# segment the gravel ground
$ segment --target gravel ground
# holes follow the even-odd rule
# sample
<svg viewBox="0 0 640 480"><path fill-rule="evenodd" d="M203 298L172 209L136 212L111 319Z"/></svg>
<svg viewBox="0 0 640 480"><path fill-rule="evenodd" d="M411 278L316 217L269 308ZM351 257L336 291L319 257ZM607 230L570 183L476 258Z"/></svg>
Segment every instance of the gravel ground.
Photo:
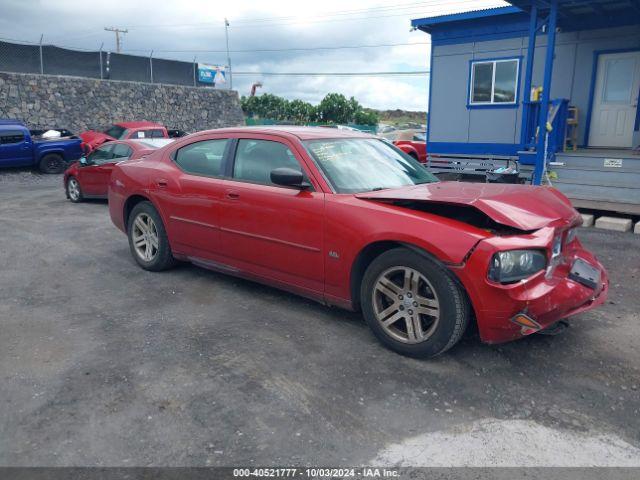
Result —
<svg viewBox="0 0 640 480"><path fill-rule="evenodd" d="M566 333L556 337L534 336L509 344L488 347L470 335L441 358L423 361L401 357L379 346L358 315L329 308L277 290L187 265L157 275L139 269L130 256L126 239L110 222L104 201L73 205L65 199L60 178L17 171L0 174L0 466L65 465L135 466L160 465L351 465L374 463L408 465L508 465L519 462L534 465L640 465L640 385L639 314L640 236L584 229L579 236L607 265L612 281L610 300L601 309L575 317Z"/></svg>

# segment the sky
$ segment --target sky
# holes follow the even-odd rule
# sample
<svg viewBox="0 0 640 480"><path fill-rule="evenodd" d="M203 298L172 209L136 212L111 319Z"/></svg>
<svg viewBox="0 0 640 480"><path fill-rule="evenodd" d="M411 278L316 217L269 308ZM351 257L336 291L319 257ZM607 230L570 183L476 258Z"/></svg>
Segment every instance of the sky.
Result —
<svg viewBox="0 0 640 480"><path fill-rule="evenodd" d="M429 71L429 35L420 31L410 31L411 19L505 5L501 0L326 0L310 2L288 0L250 1L246 0L220 1L183 0L179 1L116 0L102 1L70 0L0 0L0 38L37 42L42 34L45 43L75 48L98 50L103 43L105 50L115 51L115 35L103 27L115 27L129 29L123 38L122 52L148 56L153 49L155 57L184 60L226 65L224 18L229 20L229 43L232 71L239 73L233 77L233 88L243 95L248 95L252 84L259 80L263 85L258 93L271 93L291 99L300 99L316 104L330 91L354 97L367 108L426 111L429 78L427 73L412 76L338 77L329 75L300 77L264 76L260 72L304 72L308 73L418 71ZM334 48L339 46L386 45L368 48Z"/></svg>

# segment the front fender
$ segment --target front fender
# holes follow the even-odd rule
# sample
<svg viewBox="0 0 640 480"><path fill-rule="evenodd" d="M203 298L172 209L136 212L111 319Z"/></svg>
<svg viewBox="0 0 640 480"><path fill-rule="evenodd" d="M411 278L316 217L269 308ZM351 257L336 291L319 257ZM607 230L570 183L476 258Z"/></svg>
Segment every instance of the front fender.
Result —
<svg viewBox="0 0 640 480"><path fill-rule="evenodd" d="M416 156L417 159L419 155L419 154L416 148L410 145L404 144L398 146L399 149L408 154L412 154Z"/></svg>
<svg viewBox="0 0 640 480"><path fill-rule="evenodd" d="M421 250L451 268L464 262L469 253L480 240L487 238L490 234L482 230L458 221L418 211L372 201L363 201L349 197L342 197L335 195L326 209L327 214L325 252L325 288L328 296L351 300L352 272L360 254L372 245L387 245L391 249L395 245L408 245Z"/></svg>

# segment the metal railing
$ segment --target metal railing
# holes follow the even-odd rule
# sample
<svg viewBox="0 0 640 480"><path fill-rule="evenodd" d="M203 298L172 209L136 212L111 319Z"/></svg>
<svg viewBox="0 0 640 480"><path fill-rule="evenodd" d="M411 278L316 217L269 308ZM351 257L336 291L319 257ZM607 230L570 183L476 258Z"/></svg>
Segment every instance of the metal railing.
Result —
<svg viewBox="0 0 640 480"><path fill-rule="evenodd" d="M155 57L152 50L148 56L133 55L124 53L116 53L105 50L102 44L98 50L86 50L66 48L45 42L42 35L39 42L25 42L0 40L0 72L5 72L75 76L91 78L192 86L212 86L199 83L196 57L192 62L159 58Z"/></svg>

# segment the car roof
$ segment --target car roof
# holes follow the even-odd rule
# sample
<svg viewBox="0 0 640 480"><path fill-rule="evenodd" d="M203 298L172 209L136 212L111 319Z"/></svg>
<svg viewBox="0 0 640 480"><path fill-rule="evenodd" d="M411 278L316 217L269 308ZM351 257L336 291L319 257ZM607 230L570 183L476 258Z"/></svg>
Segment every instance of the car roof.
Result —
<svg viewBox="0 0 640 480"><path fill-rule="evenodd" d="M150 149L160 148L165 146L171 143L176 140L173 138L138 138L134 139L125 140L129 143L140 146L141 148Z"/></svg>
<svg viewBox="0 0 640 480"><path fill-rule="evenodd" d="M127 122L117 122L113 124L125 128L131 128L152 127L165 127L161 124L149 121L129 121Z"/></svg>
<svg viewBox="0 0 640 480"><path fill-rule="evenodd" d="M233 127L209 130L200 132L196 135L208 133L258 133L282 135L292 137L296 137L301 140L336 138L377 138L373 135L364 132L331 128L299 126L277 125L272 126L261 126Z"/></svg>
<svg viewBox="0 0 640 480"><path fill-rule="evenodd" d="M140 150L154 150L162 147L174 140L175 139L167 139L163 138L161 139L123 139L106 142L99 146L104 146L118 144L123 144L133 148L137 151ZM155 142L151 141L153 140L172 140L165 143Z"/></svg>
<svg viewBox="0 0 640 480"><path fill-rule="evenodd" d="M13 126L17 125L20 126L25 126L24 122L20 121L21 120L9 119L0 119L0 125L4 126L8 125Z"/></svg>

